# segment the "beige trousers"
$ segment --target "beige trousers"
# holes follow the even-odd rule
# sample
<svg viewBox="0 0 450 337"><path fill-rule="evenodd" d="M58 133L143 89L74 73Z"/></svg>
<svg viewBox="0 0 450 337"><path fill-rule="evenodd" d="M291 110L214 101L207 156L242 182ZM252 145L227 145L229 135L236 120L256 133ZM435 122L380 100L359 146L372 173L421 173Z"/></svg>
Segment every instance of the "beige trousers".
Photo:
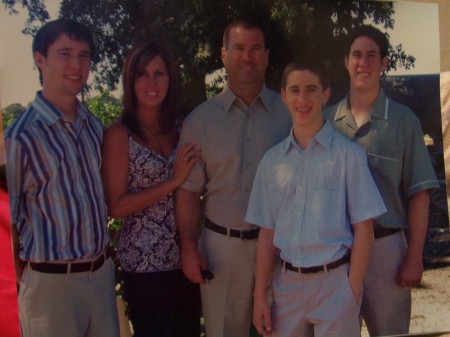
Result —
<svg viewBox="0 0 450 337"><path fill-rule="evenodd" d="M108 259L101 268L94 272L85 272L69 274L50 274L35 271L26 266L23 274L19 294L19 303L20 321L23 337L60 337L64 336L77 337L119 337L118 319L114 281L114 265L111 259Z"/></svg>
<svg viewBox="0 0 450 337"><path fill-rule="evenodd" d="M276 273L273 279L273 302L271 306L272 318L272 325L276 330L275 337L360 337L360 329L359 314L361 299L355 299L349 283L348 276L349 263L327 271L307 274L301 274L297 272L281 269Z"/></svg>
<svg viewBox="0 0 450 337"><path fill-rule="evenodd" d="M206 333L208 337L248 337L252 316L252 307L256 246L257 240L242 240L238 238L231 238L204 228L199 239L199 248L206 260L215 277L212 281L201 286L201 297Z"/></svg>
<svg viewBox="0 0 450 337"><path fill-rule="evenodd" d="M405 236L403 231L395 234L375 240L372 249L367 271L365 276L363 297L361 310L361 314L367 326L370 336L380 336L402 334L407 334L409 331L409 325L411 313L411 289L398 286L395 278L404 259L407 247Z"/></svg>

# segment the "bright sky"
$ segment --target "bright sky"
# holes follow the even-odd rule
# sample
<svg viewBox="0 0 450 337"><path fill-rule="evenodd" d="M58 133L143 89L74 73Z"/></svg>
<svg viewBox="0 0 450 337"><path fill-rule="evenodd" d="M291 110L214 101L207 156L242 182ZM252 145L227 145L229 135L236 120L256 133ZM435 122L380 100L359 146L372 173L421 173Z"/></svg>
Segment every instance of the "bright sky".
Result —
<svg viewBox="0 0 450 337"><path fill-rule="evenodd" d="M389 75L404 75L431 74L440 72L439 24L439 4L404 2L398 1L395 5L395 23L394 30L389 31L391 45L395 46L401 43L404 50L416 58L415 67L407 71L403 69L398 69L396 73L390 71Z"/></svg>
<svg viewBox="0 0 450 337"><path fill-rule="evenodd" d="M31 51L32 38L21 33L27 18L26 11L18 7L20 15L9 15L2 5L0 5L0 39L1 43L0 54L0 103L3 108L10 104L19 102L25 105L33 99L36 91L40 89L38 78L38 72L34 66ZM439 73L439 38L438 5L433 4L406 2L396 2L395 7L395 29L389 32L392 46L402 43L404 50L416 57L415 68L406 72L402 68L396 73L391 72L390 75L398 74L404 75ZM57 17L60 0L45 0L52 19Z"/></svg>
<svg viewBox="0 0 450 337"><path fill-rule="evenodd" d="M2 108L14 103L20 103L26 106L34 98L36 91L40 89L38 70L35 68L32 56L32 38L22 33L24 27L27 19L27 11L16 5L19 15L9 15L2 2L0 5L0 40L1 44L0 53L0 104ZM60 0L45 0L46 7L49 12L52 19L57 18L59 8Z"/></svg>

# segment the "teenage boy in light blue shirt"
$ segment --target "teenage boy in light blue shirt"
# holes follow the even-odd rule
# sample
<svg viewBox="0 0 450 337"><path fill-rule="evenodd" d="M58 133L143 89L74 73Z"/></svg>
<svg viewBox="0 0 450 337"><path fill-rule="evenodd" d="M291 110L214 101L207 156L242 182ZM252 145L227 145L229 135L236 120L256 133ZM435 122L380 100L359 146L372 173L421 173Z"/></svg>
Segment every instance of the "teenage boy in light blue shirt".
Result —
<svg viewBox="0 0 450 337"><path fill-rule="evenodd" d="M368 169L366 155L360 146L348 140L333 129L329 122L323 123L322 108L330 94L326 71L322 63L314 59L306 59L285 68L281 93L283 100L291 114L293 125L291 133L285 140L266 152L257 170L245 220L261 227L257 247L253 321L260 334L267 336L329 336L332 331L335 336L360 337L359 311L363 281L373 237L372 219L386 211L382 200ZM269 280L280 255L282 268ZM271 308L266 298L271 283L273 302Z"/></svg>

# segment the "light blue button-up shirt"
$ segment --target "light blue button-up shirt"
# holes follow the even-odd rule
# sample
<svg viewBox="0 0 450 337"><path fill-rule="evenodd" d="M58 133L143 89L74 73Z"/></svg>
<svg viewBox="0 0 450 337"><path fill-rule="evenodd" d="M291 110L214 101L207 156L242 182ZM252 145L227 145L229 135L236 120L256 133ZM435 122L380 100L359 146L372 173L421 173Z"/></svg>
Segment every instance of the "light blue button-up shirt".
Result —
<svg viewBox="0 0 450 337"><path fill-rule="evenodd" d="M351 249L353 238L351 225L378 216L387 211L368 168L366 155L359 145L347 139L334 130L327 121L310 143L306 150L302 150L295 141L292 133L282 142L267 151L258 167L245 219L247 222L275 230L274 237L274 245L280 249L281 258L298 267L307 267L321 265L334 261L345 255Z"/></svg>

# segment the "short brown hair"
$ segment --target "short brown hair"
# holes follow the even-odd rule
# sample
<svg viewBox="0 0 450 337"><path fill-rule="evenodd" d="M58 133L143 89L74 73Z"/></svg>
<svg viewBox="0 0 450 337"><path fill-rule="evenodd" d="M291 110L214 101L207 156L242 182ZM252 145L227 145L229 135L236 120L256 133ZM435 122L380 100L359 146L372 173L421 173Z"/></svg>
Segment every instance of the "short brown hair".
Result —
<svg viewBox="0 0 450 337"><path fill-rule="evenodd" d="M306 70L311 72L319 77L319 80L323 91L329 87L329 78L327 70L324 64L319 59L312 57L304 57L289 64L285 69L283 73L282 80L282 89L286 89L287 81L288 77L292 72Z"/></svg>
<svg viewBox="0 0 450 337"><path fill-rule="evenodd" d="M376 28L371 25L360 25L353 29L349 34L349 36L346 51L346 56L348 57L353 43L357 38L362 37L367 37L372 39L378 45L381 59L388 56L389 46L389 42L385 34L380 31L380 30Z"/></svg>
<svg viewBox="0 0 450 337"><path fill-rule="evenodd" d="M254 29L259 30L263 34L264 40L264 48L266 48L266 39L265 34L262 28L259 24L252 20L251 19L242 17L235 20L230 23L226 28L223 35L223 48L227 49L229 40L230 33L231 29L239 27L242 27L246 29Z"/></svg>
<svg viewBox="0 0 450 337"><path fill-rule="evenodd" d="M84 25L78 22L65 18L61 18L56 20L48 22L38 30L33 40L32 47L33 53L38 52L45 57L47 57L48 48L63 34L66 34L72 40L85 42L89 44L90 50L90 57L93 61L96 57L96 48L93 36L89 29ZM41 71L38 66L40 83L43 84L42 75Z"/></svg>

